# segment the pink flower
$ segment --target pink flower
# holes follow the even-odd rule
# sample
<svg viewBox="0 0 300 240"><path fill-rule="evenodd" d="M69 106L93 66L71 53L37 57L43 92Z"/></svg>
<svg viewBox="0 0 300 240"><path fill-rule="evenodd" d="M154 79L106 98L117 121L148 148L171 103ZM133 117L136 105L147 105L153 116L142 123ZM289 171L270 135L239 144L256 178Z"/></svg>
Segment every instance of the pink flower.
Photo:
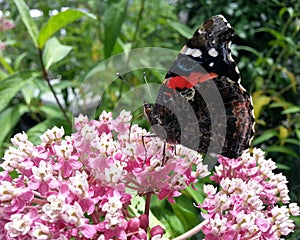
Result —
<svg viewBox="0 0 300 240"><path fill-rule="evenodd" d="M252 239L255 235L255 239L280 239L280 235L287 235L293 231L294 225L288 213L292 212L299 215L299 209L295 203L291 205L291 211L285 206L278 206L279 202L289 203L288 190L286 184L286 178L281 174L274 174L271 170L275 169L275 164L270 160L266 160L261 150L255 148L252 155L246 151L240 159L230 159L219 156L220 165L215 167L215 174L210 178L219 183L221 188L219 192L211 185L205 186L204 191L207 196L203 203L198 206L208 212L202 216L209 221L203 225L202 229L206 239Z"/></svg>
<svg viewBox="0 0 300 240"><path fill-rule="evenodd" d="M150 133L136 125L131 126L130 121L132 117L129 112L123 111L114 119L111 112L103 112L97 120L90 120L81 114L74 122L76 131L69 136L64 136L64 129L56 127L48 130L41 135L42 144L35 145L30 141L25 133L16 134L12 140L12 144L4 154L4 162L0 164L4 171L0 173L0 227L7 238L28 239L34 238L41 239L129 239L133 240L146 239L148 235L153 239L164 239L164 228L160 226L151 227L148 212L134 215L132 210L135 196L147 196L146 202L153 193L160 199L166 198L170 202L175 204L175 197L181 196L181 191L190 186L195 189L194 184L201 178L209 175L207 166L203 164L202 156L196 152L179 145L174 148L158 138L148 137ZM299 208L296 204L284 205L289 203L287 180L283 175L272 173L276 166L273 161L265 159L261 150L255 148L252 155L246 151L240 159L230 159L219 156L220 163L211 179L219 184L220 190L212 185L204 186L204 193L208 196L200 206L203 210L203 217L207 220L202 229L207 239L250 239L254 236L258 239L276 239L293 231L294 226L293 221L289 219L290 215L299 215ZM9 176L14 170L14 178Z"/></svg>
<svg viewBox="0 0 300 240"><path fill-rule="evenodd" d="M174 197L177 197L181 195L181 193L179 191L175 190L174 190L165 189L161 190L158 196L158 197L160 200L166 198L167 198L169 202L174 203L175 203Z"/></svg>
<svg viewBox="0 0 300 240"><path fill-rule="evenodd" d="M163 236L163 235L165 231L161 226L157 225L158 226L153 227L150 232L151 237L152 237L156 235L158 235Z"/></svg>
<svg viewBox="0 0 300 240"><path fill-rule="evenodd" d="M295 203L290 203L289 206L289 212L290 212L292 216L298 216L300 215L300 211L299 206Z"/></svg>
<svg viewBox="0 0 300 240"><path fill-rule="evenodd" d="M37 212L36 209L31 209L28 214L13 214L11 217L11 222L9 222L5 224L5 229L6 229L9 236L12 237L19 237L24 236L28 233L29 233L31 226L37 216Z"/></svg>
<svg viewBox="0 0 300 240"><path fill-rule="evenodd" d="M1 41L0 42L0 50L3 51L6 49L6 43ZM1 236L1 235L0 234L0 236Z"/></svg>
<svg viewBox="0 0 300 240"><path fill-rule="evenodd" d="M30 235L34 238L37 239L50 239L52 234L51 233L51 229L47 226L39 222L35 222Z"/></svg>
<svg viewBox="0 0 300 240"><path fill-rule="evenodd" d="M54 143L56 142L60 142L62 138L63 134L64 136L64 131L63 127L60 128L56 127L51 128L53 129L49 129L44 133L43 133L40 137L43 143L42 145L47 146L47 145L49 146Z"/></svg>
<svg viewBox="0 0 300 240"><path fill-rule="evenodd" d="M11 29L15 27L13 23L9 20L2 17L0 17L0 31L6 31Z"/></svg>
<svg viewBox="0 0 300 240"><path fill-rule="evenodd" d="M28 201L32 199L34 194L27 188L22 184L19 185L19 181L17 180L13 182L9 181L4 181L4 180L0 182L0 203L2 206L2 212L5 214L1 217L3 217L7 215L13 214L21 210L23 210ZM22 177L20 180L22 181Z"/></svg>

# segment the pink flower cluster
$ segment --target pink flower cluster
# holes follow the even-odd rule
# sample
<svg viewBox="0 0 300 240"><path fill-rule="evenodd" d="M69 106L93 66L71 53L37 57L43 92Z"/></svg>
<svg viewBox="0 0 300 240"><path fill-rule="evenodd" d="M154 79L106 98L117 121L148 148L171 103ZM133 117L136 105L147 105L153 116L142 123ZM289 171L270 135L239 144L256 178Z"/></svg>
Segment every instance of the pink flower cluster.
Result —
<svg viewBox="0 0 300 240"><path fill-rule="evenodd" d="M29 141L25 133L15 135L11 140L14 146L9 147L5 153L1 166L3 170L0 174L0 226L2 239L118 239L147 239L148 234L155 239L160 239L164 232L163 227L157 226L150 228L147 213L132 217L128 210L132 198L138 195L157 194L160 199L166 198L173 203L173 198L180 195L179 191L196 182L198 177L206 177L209 173L206 166L202 165L202 157L195 152L180 146L176 147L176 154L171 146L164 147L164 142L158 138L148 137L149 133L136 125L130 126L131 115L124 111L117 117L112 119L112 113L103 112L97 120L90 120L82 115L75 119L74 125L76 130L71 136L64 136L64 129L55 127L41 135L41 144L35 145Z"/></svg>
<svg viewBox="0 0 300 240"><path fill-rule="evenodd" d="M290 200L288 195L287 180L282 174L275 174L273 171L276 167L274 162L270 159L268 160L264 158L264 153L259 149L254 149L252 155L246 150L239 159L230 159L220 156L219 159L220 165L215 168L215 172L211 179L215 182L220 185L220 190L211 185L206 185L203 190L207 196L203 203L198 206L206 211L202 214L206 221L202 228L206 240L215 240L222 239L226 240L249 239L270 239L274 240L279 239L283 235L287 235L293 231L294 226L293 221L289 219L291 215L295 216L299 215L299 208L296 203L291 203L287 206Z"/></svg>
<svg viewBox="0 0 300 240"><path fill-rule="evenodd" d="M0 31L6 31L11 29L15 27L13 23L9 20L5 18L1 17L0 18Z"/></svg>
<svg viewBox="0 0 300 240"><path fill-rule="evenodd" d="M15 27L15 25L9 20L5 18L1 17L0 18L0 32L7 31ZM4 51L6 47L6 43L1 41L0 42L0 50Z"/></svg>

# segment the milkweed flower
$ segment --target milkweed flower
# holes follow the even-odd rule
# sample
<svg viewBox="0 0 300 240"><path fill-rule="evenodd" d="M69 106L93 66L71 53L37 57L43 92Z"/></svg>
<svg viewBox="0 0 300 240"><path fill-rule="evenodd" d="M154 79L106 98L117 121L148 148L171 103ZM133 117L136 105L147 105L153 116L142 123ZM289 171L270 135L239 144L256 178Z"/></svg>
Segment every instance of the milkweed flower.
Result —
<svg viewBox="0 0 300 240"><path fill-rule="evenodd" d="M263 151L255 148L252 154L246 150L241 157L237 159L231 159L219 156L219 161L220 165L215 167L215 171L211 179L216 183L220 185L220 190L210 185L204 186L204 192L207 196L203 203L198 205L203 211L202 216L209 221L203 225L202 230L205 235L205 239L213 240L222 239L269 239L276 240L292 232L295 226L290 216L299 216L299 207L294 203L287 205L290 200L288 195L287 180L282 174L276 174L272 171L277 168L275 164L271 159L265 159Z"/></svg>
<svg viewBox="0 0 300 240"><path fill-rule="evenodd" d="M3 170L0 174L0 225L7 239L83 239L147 239L147 231L150 231L148 217L144 214L137 216L131 215L128 210L131 203L131 199L137 195L157 194L160 199L166 198L171 202L175 202L174 197L181 195L180 191L195 183L199 177L206 177L209 173L206 166L202 164L202 157L198 153L180 146L176 147L176 151L170 146L158 138L148 137L150 133L136 125L131 126L130 122L132 117L129 112L123 111L114 119L112 113L103 111L98 120L89 120L86 116L80 115L74 121L75 132L66 137L63 128L55 127L44 132L40 137L42 143L35 145L30 141L25 133L16 134L11 140L13 146L9 147L3 156L4 162L0 165ZM156 239L165 232L161 226L155 226L150 234Z"/></svg>

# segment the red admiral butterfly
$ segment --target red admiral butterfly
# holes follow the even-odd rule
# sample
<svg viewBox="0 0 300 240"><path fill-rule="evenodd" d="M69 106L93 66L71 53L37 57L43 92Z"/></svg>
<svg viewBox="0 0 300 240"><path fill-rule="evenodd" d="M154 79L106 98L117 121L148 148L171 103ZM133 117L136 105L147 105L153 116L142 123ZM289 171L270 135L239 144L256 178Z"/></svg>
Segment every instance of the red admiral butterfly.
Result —
<svg viewBox="0 0 300 240"><path fill-rule="evenodd" d="M250 94L240 85L240 75L237 66L231 56L230 44L234 36L234 30L222 15L217 15L209 19L202 24L187 43L182 49L165 77L165 83L161 86L155 104L148 103L144 104L144 112L152 127L154 132L161 138L172 144L181 144L189 148L205 154L209 153L220 154L226 157L232 158L236 158L240 156L243 150L248 148L254 133L254 119L252 102Z"/></svg>

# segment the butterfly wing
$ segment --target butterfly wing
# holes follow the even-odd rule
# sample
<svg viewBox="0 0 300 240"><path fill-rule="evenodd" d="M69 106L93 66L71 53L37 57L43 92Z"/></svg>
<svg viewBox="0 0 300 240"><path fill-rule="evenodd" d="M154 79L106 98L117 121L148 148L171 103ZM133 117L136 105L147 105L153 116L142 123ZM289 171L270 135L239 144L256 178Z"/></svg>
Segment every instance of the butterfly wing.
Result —
<svg viewBox="0 0 300 240"><path fill-rule="evenodd" d="M227 157L237 157L241 155L242 151L248 148L254 132L253 129L254 124L253 109L250 94L240 85L240 75L236 64L231 56L230 44L234 36L234 30L222 15L216 15L204 22L197 30L192 37L182 49L166 75L164 84L160 88L155 104L145 104L144 108L145 114L156 134L163 139L172 144L181 144L202 153L210 152L220 154Z"/></svg>

